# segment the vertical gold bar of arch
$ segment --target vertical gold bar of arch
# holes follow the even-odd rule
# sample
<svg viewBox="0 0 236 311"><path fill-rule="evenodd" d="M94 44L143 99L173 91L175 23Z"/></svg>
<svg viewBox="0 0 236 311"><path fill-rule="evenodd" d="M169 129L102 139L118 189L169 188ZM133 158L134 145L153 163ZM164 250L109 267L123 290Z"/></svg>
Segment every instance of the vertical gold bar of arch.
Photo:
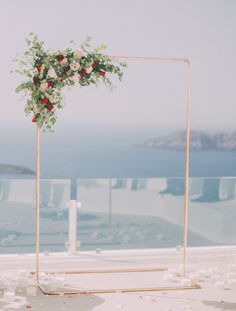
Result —
<svg viewBox="0 0 236 311"><path fill-rule="evenodd" d="M187 73L186 92L186 146L185 157L186 155L185 164L185 186L184 207L184 244L183 265L183 272L184 276L186 275L187 257L188 235L188 216L189 194L189 160L190 138L190 112L191 90L191 74L192 76L191 70L192 72L191 64L190 62L186 60L187 67L188 71Z"/></svg>
<svg viewBox="0 0 236 311"><path fill-rule="evenodd" d="M190 130L190 106L191 84L191 64L189 60L180 58L158 57L148 57L126 56L109 56L110 60L125 61L151 61L172 62L181 63L187 65L186 97L185 100L186 122L186 126L185 133L186 131L185 166L185 182L184 205L184 226L183 249L183 275L186 275L187 254L188 238L188 206L189 200L188 196L189 182L189 152ZM63 292L49 291L45 290L40 283L39 278L39 256L40 240L39 231L40 233L39 224L39 220L40 216L39 212L40 206L40 129L37 125L36 134L36 240L35 244L36 258L36 270L35 272L37 285L44 294L53 295L58 295L63 293ZM125 292L155 291L172 290L176 290L197 289L201 287L196 284L188 286L160 287L152 288L129 288L115 289L93 290L73 290L64 292L66 294L83 294L106 293L114 293L118 290ZM113 270L105 270L101 271L97 270L92 271L90 270L85 271L63 272L65 274L97 273L138 272L145 272L151 269L139 269ZM151 271L162 271L166 269L156 268Z"/></svg>
<svg viewBox="0 0 236 311"><path fill-rule="evenodd" d="M183 275L186 276L187 257L188 235L188 214L189 192L189 155L190 133L190 112L191 90L191 80L192 70L190 61L187 59L178 58L156 57L144 57L114 56L109 57L115 60L127 60L125 61L132 60L153 61L170 62L174 62L181 63L187 65L187 76L185 96L186 96L185 101L186 126L185 131L186 138L185 149L185 179L184 186L185 190L184 195L184 225L183 248Z"/></svg>
<svg viewBox="0 0 236 311"><path fill-rule="evenodd" d="M39 262L40 242L40 194L40 129L38 125L36 128L36 240L35 244L36 256L36 278L37 286L39 283Z"/></svg>

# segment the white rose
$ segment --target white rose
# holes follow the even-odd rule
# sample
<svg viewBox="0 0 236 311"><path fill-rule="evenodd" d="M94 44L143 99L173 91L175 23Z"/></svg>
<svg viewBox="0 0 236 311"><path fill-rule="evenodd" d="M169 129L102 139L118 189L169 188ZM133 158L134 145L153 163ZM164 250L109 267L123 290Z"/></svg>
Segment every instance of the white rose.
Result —
<svg viewBox="0 0 236 311"><path fill-rule="evenodd" d="M57 78L57 75L53 67L50 67L48 71L48 76L51 78Z"/></svg>

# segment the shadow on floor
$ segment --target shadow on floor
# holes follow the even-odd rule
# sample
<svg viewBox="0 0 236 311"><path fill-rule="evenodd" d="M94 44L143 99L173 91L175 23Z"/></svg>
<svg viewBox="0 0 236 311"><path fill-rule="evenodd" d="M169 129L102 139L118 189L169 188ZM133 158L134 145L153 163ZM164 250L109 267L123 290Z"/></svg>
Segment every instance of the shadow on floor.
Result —
<svg viewBox="0 0 236 311"><path fill-rule="evenodd" d="M203 305L204 304L208 306L214 307L217 310L224 310L235 311L236 309L236 303L229 302L225 301L203 301Z"/></svg>
<svg viewBox="0 0 236 311"><path fill-rule="evenodd" d="M38 293L37 297L27 297L26 300L27 304L22 305L16 309L21 310L26 310L26 308L30 308L31 310L44 311L57 311L61 310L74 311L91 311L96 307L104 303L106 301L100 297L93 295L85 295L75 296L71 295L59 296L51 296L43 295L42 293ZM5 303L0 303L0 308L5 307L4 311L5 310L12 310L14 302L9 304Z"/></svg>

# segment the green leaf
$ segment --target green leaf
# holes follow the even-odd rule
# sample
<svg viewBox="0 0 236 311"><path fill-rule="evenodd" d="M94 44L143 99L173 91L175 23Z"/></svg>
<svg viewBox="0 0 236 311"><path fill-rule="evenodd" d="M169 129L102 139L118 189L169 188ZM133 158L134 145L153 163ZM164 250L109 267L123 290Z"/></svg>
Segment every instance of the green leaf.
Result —
<svg viewBox="0 0 236 311"><path fill-rule="evenodd" d="M101 51L107 47L103 44L92 50L88 48L90 47L91 37L86 38L82 45L85 55L80 57L75 55L73 49L69 48L59 51L48 51L44 49L43 42L39 40L35 34L31 33L29 39L26 40L28 47L24 54L16 60L18 69L13 72L20 74L24 77L24 81L16 87L16 92L18 93L22 91L31 89L33 92L25 107L25 114L30 115L34 114L34 103L36 103L41 112L37 116L37 124L44 130L52 131L52 127L56 123L57 117L54 111L49 111L40 99L45 96L49 98L50 95L54 94L58 97L58 101L54 105L56 109L60 109L64 107L62 90L65 86L70 87L75 84L69 78L73 73L69 71L66 75L63 71L64 66L61 66L56 58L57 54L62 54L67 57L69 66L74 61L78 61L80 64L80 70L81 70L92 65L95 59L98 64L96 68L91 73L80 79L79 86L97 85L101 80L108 88L113 89L114 87L107 74L115 76L121 81L123 73L120 68L125 66L127 64L111 61L108 56L103 54ZM39 85L35 85L32 78L36 75L40 79L40 83L50 81L54 79L48 79L47 71L51 66L54 68L57 74L62 80L56 80L54 87L46 92L41 92ZM46 69L40 74L35 71L35 66L41 66L43 63ZM106 77L100 77L99 72L101 69L107 73Z"/></svg>
<svg viewBox="0 0 236 311"><path fill-rule="evenodd" d="M24 88L24 86L22 85L20 85L16 87L15 92L17 93L21 92Z"/></svg>

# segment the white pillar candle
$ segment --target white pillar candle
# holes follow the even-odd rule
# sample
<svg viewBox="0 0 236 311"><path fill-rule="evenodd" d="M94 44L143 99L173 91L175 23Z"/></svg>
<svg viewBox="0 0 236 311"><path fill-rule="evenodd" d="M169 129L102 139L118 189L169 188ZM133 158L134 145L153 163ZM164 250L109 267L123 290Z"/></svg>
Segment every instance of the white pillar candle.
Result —
<svg viewBox="0 0 236 311"><path fill-rule="evenodd" d="M199 279L199 273L191 273L190 275L189 273L189 278L194 282L198 281Z"/></svg>
<svg viewBox="0 0 236 311"><path fill-rule="evenodd" d="M236 289L236 279L229 279L227 283L228 283L229 288L234 289Z"/></svg>
<svg viewBox="0 0 236 311"><path fill-rule="evenodd" d="M28 285L28 278L24 277L22 277L18 279L18 286L21 287L27 287Z"/></svg>
<svg viewBox="0 0 236 311"><path fill-rule="evenodd" d="M191 285L191 280L187 278L182 278L180 282L182 284L180 285L187 286Z"/></svg>
<svg viewBox="0 0 236 311"><path fill-rule="evenodd" d="M4 300L9 302L14 301L15 297L15 293L11 291L4 291Z"/></svg>
<svg viewBox="0 0 236 311"><path fill-rule="evenodd" d="M214 286L219 289L223 289L225 284L223 281L218 281L216 282L215 282Z"/></svg>
<svg viewBox="0 0 236 311"><path fill-rule="evenodd" d="M166 273L163 277L163 280L168 281L172 281L174 278L174 274L170 273Z"/></svg>
<svg viewBox="0 0 236 311"><path fill-rule="evenodd" d="M26 296L33 297L35 297L37 294L37 287L35 286L28 286L26 289Z"/></svg>

